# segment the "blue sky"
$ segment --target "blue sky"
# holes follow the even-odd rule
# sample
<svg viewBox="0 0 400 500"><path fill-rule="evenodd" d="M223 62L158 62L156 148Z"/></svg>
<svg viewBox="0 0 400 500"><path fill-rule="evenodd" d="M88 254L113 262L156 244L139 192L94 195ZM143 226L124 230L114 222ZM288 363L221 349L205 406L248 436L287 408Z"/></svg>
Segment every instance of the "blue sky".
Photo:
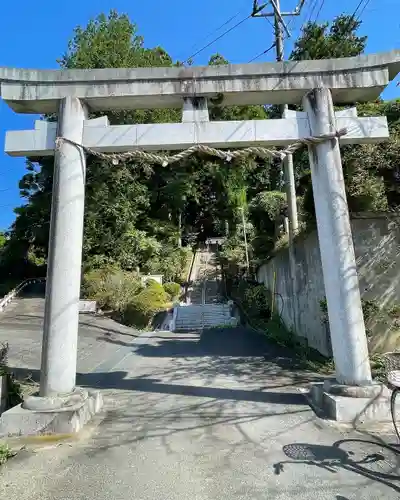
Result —
<svg viewBox="0 0 400 500"><path fill-rule="evenodd" d="M113 8L122 13L127 13L138 26L139 32L144 38L146 47L160 45L166 49L173 59L183 60L240 20L251 10L252 0L203 0L199 3L182 0L156 0L150 1L116 0L112 2L105 0L70 0L66 2L21 0L17 2L3 2L0 20L0 66L48 69L57 68L56 61L65 51L75 25L85 26L89 19ZM32 129L35 116L14 114L0 99L0 230L8 228L14 219L13 208L21 203L19 196L18 183L25 171L24 158L10 158L3 153L5 130ZM265 19L250 19L202 52L194 60L194 64L206 64L211 54L219 52L233 63L247 62L271 45L273 38L272 28ZM400 47L400 17L395 13L399 11L399 0L371 0L362 15L363 24L359 32L368 36L367 52L388 51ZM313 19L323 1L318 20L329 20L343 12L352 13L360 0L317 0L317 5L313 13ZM290 52L293 41L297 37L302 22L308 19L315 0L306 0L303 14L292 22L292 38L285 42L286 55ZM400 97L400 88L393 83L385 92L383 98L390 99ZM297 0L281 0L281 10L290 10L296 5ZM235 19L218 33L214 30L237 13ZM268 55L261 57L257 61L273 60L274 54L272 50Z"/></svg>

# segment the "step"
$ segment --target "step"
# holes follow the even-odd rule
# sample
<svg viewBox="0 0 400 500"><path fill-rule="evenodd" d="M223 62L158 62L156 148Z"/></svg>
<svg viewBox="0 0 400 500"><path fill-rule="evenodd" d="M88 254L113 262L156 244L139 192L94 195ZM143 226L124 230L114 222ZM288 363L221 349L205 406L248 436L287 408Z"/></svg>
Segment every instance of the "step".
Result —
<svg viewBox="0 0 400 500"><path fill-rule="evenodd" d="M189 313L183 313L178 312L176 316L178 317L182 317L189 318L187 317L208 316L219 316L217 317L225 316L227 317L231 315L229 311L193 311Z"/></svg>
<svg viewBox="0 0 400 500"><path fill-rule="evenodd" d="M222 316L218 317L212 316L192 316L194 317L186 318L178 317L176 318L176 322L184 322L209 321L228 321L233 318L230 316Z"/></svg>
<svg viewBox="0 0 400 500"><path fill-rule="evenodd" d="M207 325L220 325L224 324L228 325L237 323L237 320L234 318L232 318L228 320L212 321L198 321L180 322L176 322L176 327L189 327Z"/></svg>
<svg viewBox="0 0 400 500"><path fill-rule="evenodd" d="M205 308L200 307L196 308L192 306L190 309L188 309L182 310L178 309L177 313L186 315L191 314L212 313L221 314L228 313L231 311L227 308L225 309L219 308L214 308L216 309L211 308L203 307Z"/></svg>
<svg viewBox="0 0 400 500"><path fill-rule="evenodd" d="M207 314L207 313L202 314L200 313L201 314L182 315L177 314L177 318L187 319L192 318L200 317L215 318L228 318L232 316L229 314L215 314L211 313Z"/></svg>
<svg viewBox="0 0 400 500"><path fill-rule="evenodd" d="M203 321L208 322L217 322L230 321L232 317L228 317L227 316L223 317L207 317L201 318L203 317L183 318L178 318L176 319L176 323L180 323L199 322Z"/></svg>

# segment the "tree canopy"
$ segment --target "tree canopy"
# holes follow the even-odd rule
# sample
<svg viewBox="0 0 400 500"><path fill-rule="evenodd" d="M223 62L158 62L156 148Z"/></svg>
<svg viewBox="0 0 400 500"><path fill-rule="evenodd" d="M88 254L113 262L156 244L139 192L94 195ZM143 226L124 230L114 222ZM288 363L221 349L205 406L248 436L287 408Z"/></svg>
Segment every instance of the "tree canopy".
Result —
<svg viewBox="0 0 400 500"><path fill-rule="evenodd" d="M367 40L367 36L360 36L356 33L360 27L362 22L349 15L340 15L334 19L332 23L307 22L302 28L301 36L295 41L293 50L290 56L290 60L322 59L348 57L356 56L362 54L366 48Z"/></svg>
<svg viewBox="0 0 400 500"><path fill-rule="evenodd" d="M255 162L238 162L228 165L219 160L197 155L169 168L137 162L121 163L117 166L90 156L87 163L85 221L83 255L86 268L117 264L128 270L140 268L143 272L160 272L174 280L184 258L178 244L181 235L189 240L192 233L207 235L219 234L227 221L231 231L235 229L238 219L238 183L244 183L248 171L255 180L268 186L268 176L259 174ZM80 68L169 66L176 64L162 47L146 48L135 24L125 15L112 10L108 15L102 14L83 27L76 28L65 53L59 61L60 67L65 69ZM24 276L33 272L43 273L47 253L53 168L53 159L31 158L27 163L27 172L20 182L21 195L26 201L25 205L16 209L17 218L9 233L10 241L3 257L3 269L11 269ZM181 118L181 110L155 109L151 110L121 111L108 113L111 124L179 122ZM210 108L210 119L257 119L267 117L264 108L260 106L225 108L214 102ZM228 63L217 53L209 60L212 65Z"/></svg>
<svg viewBox="0 0 400 500"><path fill-rule="evenodd" d="M219 235L228 235L225 256L239 265L244 265L242 209L252 258L261 260L271 251L277 238L276 223L286 206L281 183L280 166L277 162L257 159L235 160L230 163L198 154L179 163L166 167L134 161L117 165L89 156L87 163L85 219L83 256L85 269L94 269L114 264L125 270L163 273L167 279L177 280L185 261L185 252L180 246L181 239L186 244L195 238ZM343 148L343 161L349 205L352 210L386 210L399 204L400 102L378 102L358 105L359 115L388 115L392 137L387 144L347 147ZM37 274L43 275L46 266L53 170L53 158L30 158L26 165L26 173L18 185L26 204L15 209L16 219L3 243L0 270L3 279L10 274L22 278ZM76 28L64 54L58 61L61 69L82 68L174 66L179 64L160 46L148 48L137 27L126 15L111 11L108 15L102 14L83 27ZM309 23L304 26L290 57L294 60L352 56L363 53L368 39L357 34L362 23L342 14L330 23ZM111 124L180 122L181 109L154 109L150 110L115 111L108 114ZM313 220L313 203L307 154L304 150L294 156L301 218L305 221ZM224 107L222 102L209 102L210 120L225 120L266 119L275 115L272 107L267 112L263 106ZM227 60L219 53L210 58L209 65L228 64ZM43 119L54 120L54 115Z"/></svg>
<svg viewBox="0 0 400 500"><path fill-rule="evenodd" d="M342 159L349 209L354 212L367 211L384 211L397 208L400 203L398 179L398 162L400 157L399 138L400 101L385 102L379 101L363 104L356 104L359 116L372 116L387 115L390 131L390 138L389 142L382 144L347 146L342 148ZM330 23L308 23L303 26L301 35L295 43L290 59L294 60L311 59L320 59L357 56L362 54L366 48L367 36L360 36L358 32L362 25L361 21L349 15L340 15ZM308 158L306 151L295 154L295 165L298 184L298 193L302 196L299 200L303 217L307 220L314 219L314 208Z"/></svg>

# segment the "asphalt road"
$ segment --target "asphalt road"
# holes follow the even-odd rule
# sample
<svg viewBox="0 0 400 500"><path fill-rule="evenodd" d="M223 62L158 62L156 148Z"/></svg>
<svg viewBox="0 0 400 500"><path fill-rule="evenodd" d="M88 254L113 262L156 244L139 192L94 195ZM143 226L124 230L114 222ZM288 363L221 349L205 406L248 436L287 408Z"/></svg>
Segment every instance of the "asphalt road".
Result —
<svg viewBox="0 0 400 500"><path fill-rule="evenodd" d="M42 448L23 451L1 470L0 496L12 500L157 500L240 500L244 499L307 500L400 499L400 455L368 435L341 432L318 419L307 404L302 391L317 376L301 371L288 353L268 344L263 338L242 328L206 331L201 334L142 333L126 330L117 334L118 327L111 323L103 324L104 331L100 332L98 323L86 328L80 354L79 385L102 390L106 403L105 411L85 430L77 441L50 444ZM93 345L96 361L88 362ZM13 331L17 337L21 330L26 337L26 322L23 329ZM100 353L105 345L111 350Z"/></svg>

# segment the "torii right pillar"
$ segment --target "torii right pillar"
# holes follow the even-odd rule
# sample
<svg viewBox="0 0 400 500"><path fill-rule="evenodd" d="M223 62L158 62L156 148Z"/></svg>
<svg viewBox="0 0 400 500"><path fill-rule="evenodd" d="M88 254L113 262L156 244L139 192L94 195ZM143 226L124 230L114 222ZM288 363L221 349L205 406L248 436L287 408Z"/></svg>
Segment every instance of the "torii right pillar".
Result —
<svg viewBox="0 0 400 500"><path fill-rule="evenodd" d="M309 147L309 155L321 258L323 271L333 353L335 365L337 383L348 386L366 386L372 383L367 340L365 329L353 242L338 139L337 138ZM331 93L328 88L317 88L306 94L303 100L303 109L307 112L311 130L313 136L335 132L336 123Z"/></svg>

